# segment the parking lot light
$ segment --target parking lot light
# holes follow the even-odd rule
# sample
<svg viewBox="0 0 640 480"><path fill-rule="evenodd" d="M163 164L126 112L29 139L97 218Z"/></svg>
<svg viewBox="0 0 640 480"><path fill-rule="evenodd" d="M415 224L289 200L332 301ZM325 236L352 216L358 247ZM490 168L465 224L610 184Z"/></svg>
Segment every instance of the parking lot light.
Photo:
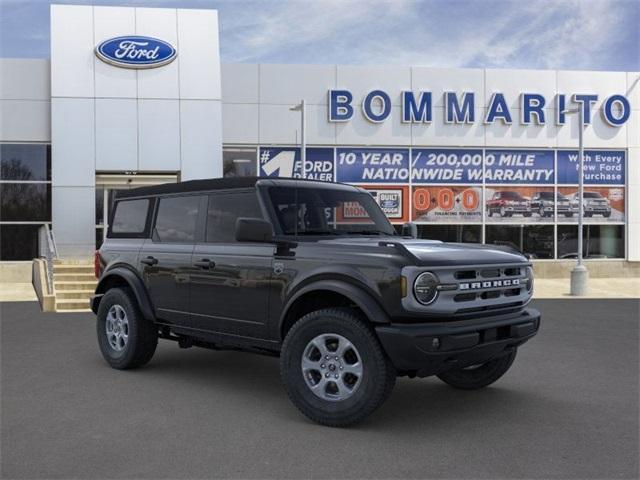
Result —
<svg viewBox="0 0 640 480"><path fill-rule="evenodd" d="M582 102L578 108L566 110L562 113L578 113L579 121L579 131L578 135L579 145L579 157L578 174L579 184L578 199L579 203L578 218L578 241L577 264L571 271L570 288L570 294L573 296L582 296L586 295L588 288L588 281L589 273L587 268L583 262L583 229L584 207L584 144L583 137L585 125L584 122L584 102Z"/></svg>
<svg viewBox="0 0 640 480"><path fill-rule="evenodd" d="M303 98L300 103L289 108L290 111L299 111L301 116L300 138L301 160L301 174L302 178L306 178L306 134L305 101Z"/></svg>

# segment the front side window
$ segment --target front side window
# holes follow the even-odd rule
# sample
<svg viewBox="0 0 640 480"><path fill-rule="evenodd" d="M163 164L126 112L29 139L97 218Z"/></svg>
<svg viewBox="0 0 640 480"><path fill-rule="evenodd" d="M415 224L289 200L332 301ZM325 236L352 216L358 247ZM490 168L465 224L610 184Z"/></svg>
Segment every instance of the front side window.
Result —
<svg viewBox="0 0 640 480"><path fill-rule="evenodd" d="M138 200L124 200L118 201L115 205L115 210L111 230L114 234L140 234L144 233L146 227L146 223L150 199L140 199Z"/></svg>
<svg viewBox="0 0 640 480"><path fill-rule="evenodd" d="M235 227L237 218L241 217L252 218L263 218L256 192L252 190L247 192L239 192L214 194L209 196L206 233L206 241L209 243L228 243L235 242Z"/></svg>
<svg viewBox="0 0 640 480"><path fill-rule="evenodd" d="M160 199L153 236L155 241L177 243L187 243L195 241L196 227L199 205L201 196L183 196L181 197L170 197Z"/></svg>
<svg viewBox="0 0 640 480"><path fill-rule="evenodd" d="M395 235L395 230L371 195L360 191L334 188L312 188L274 187L269 190L269 195L282 233L295 236L310 235Z"/></svg>

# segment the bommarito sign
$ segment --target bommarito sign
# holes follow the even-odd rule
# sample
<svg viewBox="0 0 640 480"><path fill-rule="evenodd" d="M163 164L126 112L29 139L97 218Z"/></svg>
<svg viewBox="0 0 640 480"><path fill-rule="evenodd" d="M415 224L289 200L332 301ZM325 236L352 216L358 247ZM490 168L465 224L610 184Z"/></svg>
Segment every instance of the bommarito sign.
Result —
<svg viewBox="0 0 640 480"><path fill-rule="evenodd" d="M505 95L499 92L493 93L487 107L484 118L480 118L476 112L474 92L465 92L461 94L446 91L443 95L444 107L443 112L445 124L467 124L479 121L489 124L500 121L506 124L514 123L514 119ZM553 120L558 125L564 125L566 121L566 113L568 101L568 94L555 94L555 120L548 119L545 109L548 99L537 93L520 93L520 117L518 121L524 125L542 125ZM404 90L401 94L401 119L403 123L430 123L433 119L433 96L431 91L421 91L417 93ZM392 110L392 101L390 95L382 90L372 90L363 97L360 106L361 113L369 122L380 123L388 119ZM328 91L329 115L329 122L348 122L353 118L356 108L352 92L345 89L332 89ZM613 127L618 127L626 123L631 113L630 101L623 94L613 94L605 99L601 109L604 120ZM581 94L577 93L570 96L571 102L583 108L585 125L590 124L592 107L599 97L595 94Z"/></svg>

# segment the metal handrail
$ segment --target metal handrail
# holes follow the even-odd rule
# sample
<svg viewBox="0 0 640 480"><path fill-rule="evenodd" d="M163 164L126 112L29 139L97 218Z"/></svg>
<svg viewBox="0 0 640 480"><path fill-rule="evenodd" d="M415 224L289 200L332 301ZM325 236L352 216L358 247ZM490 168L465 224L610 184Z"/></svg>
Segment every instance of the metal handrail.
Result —
<svg viewBox="0 0 640 480"><path fill-rule="evenodd" d="M45 247L45 251L39 253L43 255L47 262L47 267L46 271L47 275L47 285L50 293L54 293L53 268L54 260L58 258L57 247L53 233L48 224L44 223L41 228L44 228L44 235L47 241L40 247Z"/></svg>

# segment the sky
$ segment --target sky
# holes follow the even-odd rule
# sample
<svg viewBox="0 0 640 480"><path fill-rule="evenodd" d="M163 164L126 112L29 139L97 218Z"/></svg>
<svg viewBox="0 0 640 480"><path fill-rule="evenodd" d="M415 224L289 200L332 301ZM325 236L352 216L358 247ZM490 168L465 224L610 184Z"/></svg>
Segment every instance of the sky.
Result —
<svg viewBox="0 0 640 480"><path fill-rule="evenodd" d="M443 67L463 67L640 71L640 0L294 0L283 1L227 0L55 0L0 0L0 57L49 57L49 3L195 8L215 8L219 10L221 55L223 62L337 64L372 65L383 64Z"/></svg>

